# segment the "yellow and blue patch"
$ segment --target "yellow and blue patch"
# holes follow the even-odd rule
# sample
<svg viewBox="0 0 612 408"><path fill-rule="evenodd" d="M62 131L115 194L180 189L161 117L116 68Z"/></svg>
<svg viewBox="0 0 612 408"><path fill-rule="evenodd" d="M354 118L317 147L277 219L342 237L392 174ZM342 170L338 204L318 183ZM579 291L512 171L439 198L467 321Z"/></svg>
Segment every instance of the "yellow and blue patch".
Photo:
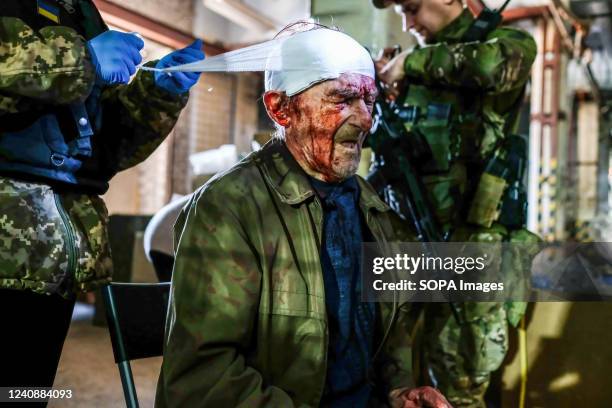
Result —
<svg viewBox="0 0 612 408"><path fill-rule="evenodd" d="M48 19L58 24L60 23L60 11L59 7L51 4L47 1L43 0L37 0L37 4L38 14L43 16Z"/></svg>

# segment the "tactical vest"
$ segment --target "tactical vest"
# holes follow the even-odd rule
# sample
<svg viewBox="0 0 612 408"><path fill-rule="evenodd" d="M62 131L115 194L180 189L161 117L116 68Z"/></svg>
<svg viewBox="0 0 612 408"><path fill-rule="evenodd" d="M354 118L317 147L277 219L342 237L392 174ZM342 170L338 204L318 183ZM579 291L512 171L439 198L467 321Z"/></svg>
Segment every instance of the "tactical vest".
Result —
<svg viewBox="0 0 612 408"><path fill-rule="evenodd" d="M107 188L106 182L89 181L84 183L75 175L86 159L92 156L92 137L96 127L92 120L99 121L99 98L101 90L96 85L86 101L67 105L40 105L28 112L4 115L0 128L0 174L48 182L72 185L89 184L88 187L101 191ZM90 0L29 0L21 1L13 0L0 3L0 16L19 18L37 33L42 27L55 26L63 26L71 28L88 40L108 30L97 10Z"/></svg>
<svg viewBox="0 0 612 408"><path fill-rule="evenodd" d="M457 218L457 213L464 204L464 198L470 189L469 180L474 180L482 169L478 153L483 132L482 115L482 98L478 95L470 95L462 94L452 89L436 88L411 84L404 97L402 110L405 120L404 124L408 132L417 133L427 142L431 156L420 169L424 185L428 193L432 208L440 224L447 225Z"/></svg>
<svg viewBox="0 0 612 408"><path fill-rule="evenodd" d="M495 150L512 131L515 127L517 120L523 93L523 88L508 92L502 95L490 96L476 90L462 92L455 88L439 87L410 84L401 98L402 103L399 112L407 132L418 133L427 144L430 156L420 168L424 186L428 192L428 198L438 221L446 230L464 222L467 218L484 169ZM513 105L503 114L497 113L494 107L498 98L504 98Z"/></svg>

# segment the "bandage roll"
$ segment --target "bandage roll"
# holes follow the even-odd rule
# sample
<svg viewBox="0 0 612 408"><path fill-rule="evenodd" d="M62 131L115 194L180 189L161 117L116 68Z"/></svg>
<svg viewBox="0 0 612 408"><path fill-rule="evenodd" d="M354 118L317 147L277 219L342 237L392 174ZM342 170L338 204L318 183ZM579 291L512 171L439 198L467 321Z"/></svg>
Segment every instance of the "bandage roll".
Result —
<svg viewBox="0 0 612 408"><path fill-rule="evenodd" d="M265 90L285 91L290 97L318 83L329 79L335 79L344 73L355 73L374 78L374 68L372 59L367 50L351 37L339 31L325 28L318 28L300 32L204 59L198 62L165 68L160 71L167 72L265 72ZM155 68L143 67L143 69L155 71Z"/></svg>

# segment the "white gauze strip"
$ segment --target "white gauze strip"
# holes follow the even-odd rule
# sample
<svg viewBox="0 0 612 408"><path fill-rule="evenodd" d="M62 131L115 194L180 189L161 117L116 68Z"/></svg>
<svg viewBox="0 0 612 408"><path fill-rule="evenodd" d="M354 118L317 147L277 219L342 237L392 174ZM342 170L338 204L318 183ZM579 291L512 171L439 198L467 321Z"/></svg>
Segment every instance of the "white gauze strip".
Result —
<svg viewBox="0 0 612 408"><path fill-rule="evenodd" d="M357 73L374 78L374 67L371 57L365 48L349 36L335 30L320 28L298 33L211 57L198 62L167 68L160 70L148 67L141 67L147 70L169 72L177 71L188 72L230 72L265 71L265 89L283 91L290 96L298 93L321 81L338 78L342 73Z"/></svg>

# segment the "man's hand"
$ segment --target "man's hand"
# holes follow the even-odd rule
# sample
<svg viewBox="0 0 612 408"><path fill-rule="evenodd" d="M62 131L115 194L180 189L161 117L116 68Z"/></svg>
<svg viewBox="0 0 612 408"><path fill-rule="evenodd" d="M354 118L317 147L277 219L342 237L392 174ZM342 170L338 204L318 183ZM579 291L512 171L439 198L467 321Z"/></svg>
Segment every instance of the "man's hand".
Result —
<svg viewBox="0 0 612 408"><path fill-rule="evenodd" d="M411 389L402 389L392 391L390 395L391 406L394 408L453 408L442 394L436 388L425 386Z"/></svg>
<svg viewBox="0 0 612 408"><path fill-rule="evenodd" d="M181 94L188 91L192 86L196 84L200 76L199 72L174 72L170 73L160 72L155 72L155 82L157 86L173 94ZM158 68L165 68L194 62L202 60L206 57L202 50L202 41L198 39L185 48L172 52L161 59L156 66Z"/></svg>

